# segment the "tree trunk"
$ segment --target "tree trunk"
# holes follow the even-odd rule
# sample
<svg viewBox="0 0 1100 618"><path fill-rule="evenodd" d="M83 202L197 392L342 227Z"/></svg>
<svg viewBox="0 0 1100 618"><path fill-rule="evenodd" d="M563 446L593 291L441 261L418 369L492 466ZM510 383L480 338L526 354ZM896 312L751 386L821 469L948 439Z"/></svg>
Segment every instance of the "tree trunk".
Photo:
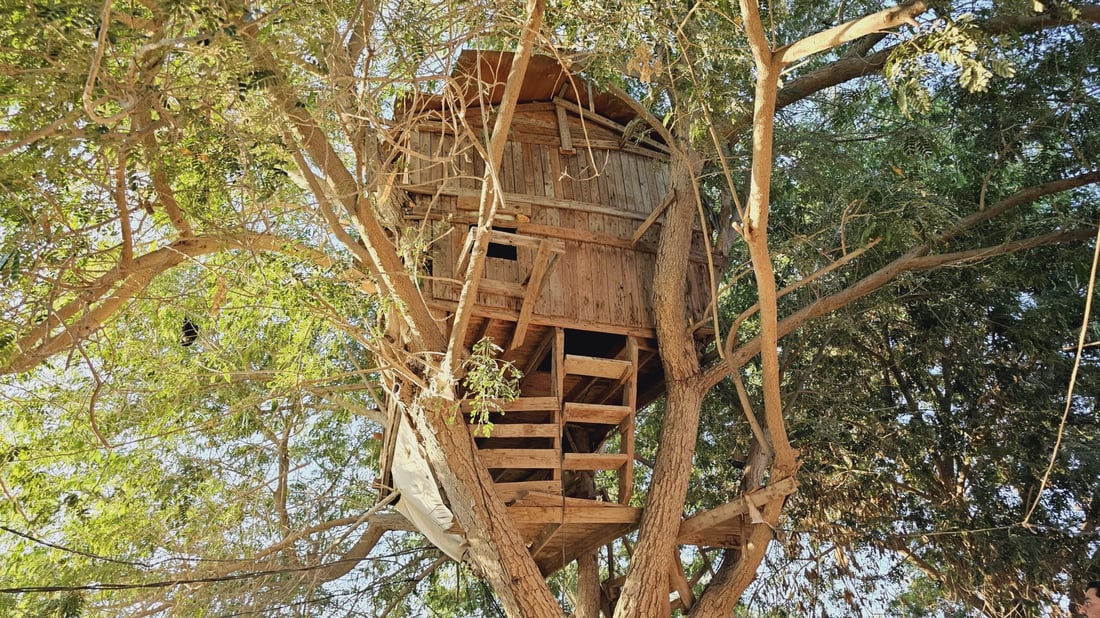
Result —
<svg viewBox="0 0 1100 618"><path fill-rule="evenodd" d="M577 578L577 585L576 606L574 614L575 618L600 618L600 589L599 568L596 549L577 558L578 569Z"/></svg>
<svg viewBox="0 0 1100 618"><path fill-rule="evenodd" d="M662 226L654 278L654 309L658 342L667 386L666 405L652 480L643 514L637 543L615 614L616 618L652 618L667 610L669 591L669 560L674 553L695 447L703 390L699 381L700 368L685 308L688 258L696 200L694 171L700 160L694 152L673 149L671 165L671 190L676 193Z"/></svg>
<svg viewBox="0 0 1100 618"><path fill-rule="evenodd" d="M507 512L506 506L496 494L487 470L478 463L475 444L466 424L460 417L448 420L453 402L438 398L425 401L412 407L412 421L433 470L445 493L451 509L463 529L470 546L469 560L493 589L508 615L517 618L546 618L562 616L562 611Z"/></svg>

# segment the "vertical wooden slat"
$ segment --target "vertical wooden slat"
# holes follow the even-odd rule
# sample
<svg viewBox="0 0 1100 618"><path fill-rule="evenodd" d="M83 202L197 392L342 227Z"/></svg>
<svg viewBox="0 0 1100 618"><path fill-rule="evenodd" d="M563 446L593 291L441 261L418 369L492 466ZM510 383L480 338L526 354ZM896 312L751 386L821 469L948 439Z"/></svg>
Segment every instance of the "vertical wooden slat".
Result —
<svg viewBox="0 0 1100 618"><path fill-rule="evenodd" d="M536 179L535 177L536 173L534 164L535 160L532 151L532 145L528 143L522 143L523 172L523 192L528 195L535 195Z"/></svg>
<svg viewBox="0 0 1100 618"><path fill-rule="evenodd" d="M614 151L611 156L612 168L612 177L614 189L612 204L618 208L630 211L634 210L633 206L629 203L629 199L623 175L623 154L619 151Z"/></svg>
<svg viewBox="0 0 1100 618"><path fill-rule="evenodd" d="M563 424L561 422L561 412L563 408L564 390L564 359L565 355L564 344L564 329L555 326L553 334L554 339L551 352L552 356L551 368L553 387L553 395L556 399L557 404L553 414L554 423L559 427L558 435L554 440L554 447L559 454L559 461L561 461ZM552 471L553 480L561 480L561 465Z"/></svg>
<svg viewBox="0 0 1100 618"><path fill-rule="evenodd" d="M597 150L594 152L595 166L595 170L598 174L593 181L595 191L594 198L599 204L610 205L608 189L608 169L610 161L610 151L606 150Z"/></svg>
<svg viewBox="0 0 1100 618"><path fill-rule="evenodd" d="M619 503L628 505L632 495L634 448L634 440L638 370L638 347L636 339L632 336L628 336L626 352L632 367L631 374L624 387L623 400L623 405L629 407L631 411L620 427L622 451L627 456L624 465L620 470L619 487Z"/></svg>
<svg viewBox="0 0 1100 618"><path fill-rule="evenodd" d="M557 156L557 152L552 152L551 147L544 145L540 145L539 149L540 163L543 175L542 178L543 183L541 195L546 196L555 197L555 182L551 165L551 158Z"/></svg>
<svg viewBox="0 0 1100 618"><path fill-rule="evenodd" d="M636 167L635 162L636 157L629 153L622 153L623 161L623 177L625 186L630 204L630 209L634 212L648 212L645 198L641 189Z"/></svg>
<svg viewBox="0 0 1100 618"><path fill-rule="evenodd" d="M569 119L565 107L561 105L556 105L556 117L559 133L560 147L559 152L563 153L572 154L575 152L571 137Z"/></svg>
<svg viewBox="0 0 1100 618"><path fill-rule="evenodd" d="M563 157L566 156L556 152L550 152L550 168L553 185L553 191L552 196L559 199L566 199L562 177L563 167Z"/></svg>
<svg viewBox="0 0 1100 618"><path fill-rule="evenodd" d="M513 191L517 193L521 193L525 191L525 175L523 151L523 144L516 142L512 142L512 172L514 176L513 187Z"/></svg>

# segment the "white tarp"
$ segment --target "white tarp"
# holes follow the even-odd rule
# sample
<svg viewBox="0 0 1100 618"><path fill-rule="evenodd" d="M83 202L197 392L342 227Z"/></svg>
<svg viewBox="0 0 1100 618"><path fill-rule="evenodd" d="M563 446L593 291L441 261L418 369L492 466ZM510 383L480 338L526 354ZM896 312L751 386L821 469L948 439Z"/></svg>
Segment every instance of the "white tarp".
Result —
<svg viewBox="0 0 1100 618"><path fill-rule="evenodd" d="M422 447L418 443L414 430L404 414L400 414L391 467L392 484L401 494L396 509L400 512L437 547L456 561L463 562L468 546L465 537L452 531L460 530L452 512L444 503Z"/></svg>

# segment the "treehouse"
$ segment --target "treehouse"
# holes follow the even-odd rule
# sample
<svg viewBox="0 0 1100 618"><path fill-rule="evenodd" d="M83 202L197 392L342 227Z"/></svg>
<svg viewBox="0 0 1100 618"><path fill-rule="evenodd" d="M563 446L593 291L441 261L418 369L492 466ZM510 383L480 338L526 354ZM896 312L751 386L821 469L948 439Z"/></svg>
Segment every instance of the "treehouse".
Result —
<svg viewBox="0 0 1100 618"><path fill-rule="evenodd" d="M498 174L502 204L495 215L485 268L464 340L468 350L487 337L503 349L502 357L522 372L519 397L485 417L464 416L473 426L479 456L540 568L548 575L577 557L636 528L641 510L632 506L635 412L664 392L664 382L655 333L651 289L662 209L670 203L668 149L659 139L638 128L642 123L626 103L598 91L548 57L533 57L527 71ZM502 95L511 62L510 53L464 51L454 72L458 93L423 96L404 105L402 140L406 158L404 225L424 230L430 242L421 285L430 306L443 321L453 320L471 254L485 167L479 146ZM701 344L711 336L706 317L711 290L702 231L693 240L685 311ZM414 441L390 437L382 469L397 488L425 485L400 475L416 457ZM458 539L432 540L457 552ZM701 537L716 520L691 532ZM421 505L421 510L439 512L433 505Z"/></svg>

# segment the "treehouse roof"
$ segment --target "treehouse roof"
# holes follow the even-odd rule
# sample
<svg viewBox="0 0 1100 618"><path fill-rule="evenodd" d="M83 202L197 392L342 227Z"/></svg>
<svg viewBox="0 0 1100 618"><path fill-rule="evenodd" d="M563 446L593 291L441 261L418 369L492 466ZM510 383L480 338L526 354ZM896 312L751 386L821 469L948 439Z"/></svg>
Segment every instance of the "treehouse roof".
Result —
<svg viewBox="0 0 1100 618"><path fill-rule="evenodd" d="M561 65L555 57L534 55L530 59L517 103L546 102L559 98L624 125L638 116L629 105L612 95L599 91L575 72L571 72ZM462 51L451 73L458 91L444 94L419 94L401 104L403 109L424 111L444 108L445 100L458 98L468 107L476 107L484 102L495 106L501 101L514 56L513 52L476 50ZM482 92L479 84L485 87Z"/></svg>

